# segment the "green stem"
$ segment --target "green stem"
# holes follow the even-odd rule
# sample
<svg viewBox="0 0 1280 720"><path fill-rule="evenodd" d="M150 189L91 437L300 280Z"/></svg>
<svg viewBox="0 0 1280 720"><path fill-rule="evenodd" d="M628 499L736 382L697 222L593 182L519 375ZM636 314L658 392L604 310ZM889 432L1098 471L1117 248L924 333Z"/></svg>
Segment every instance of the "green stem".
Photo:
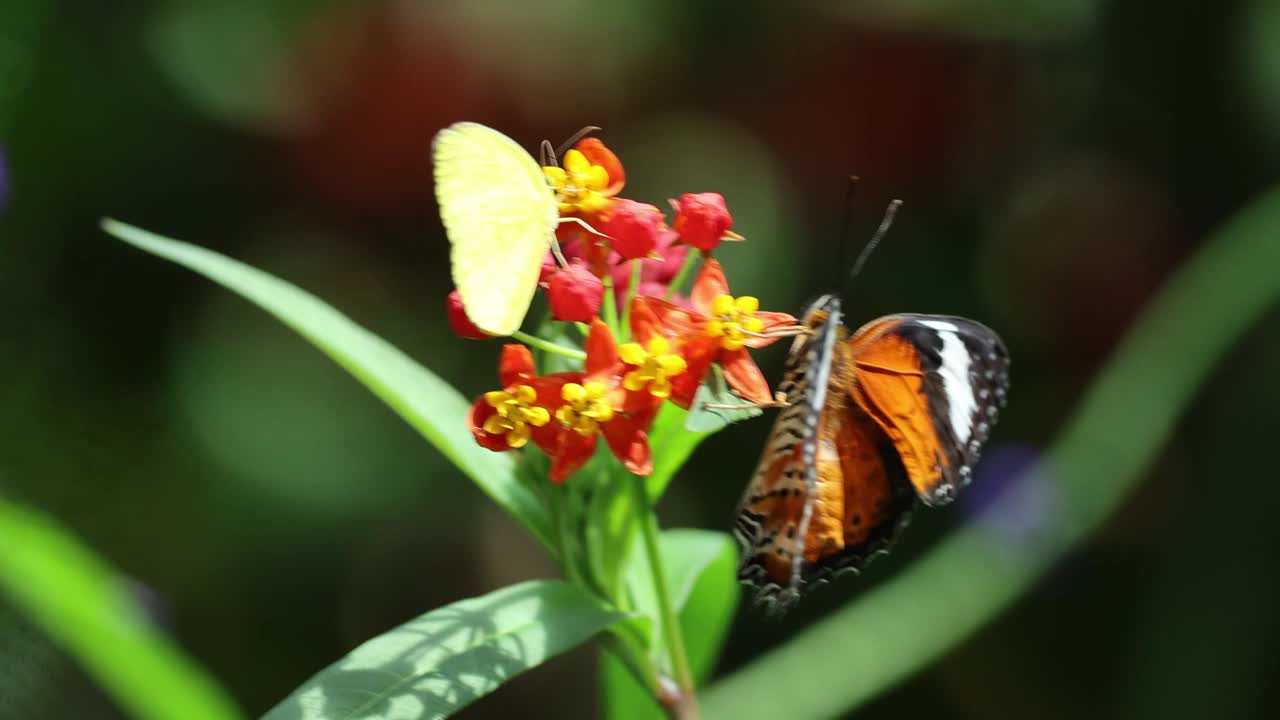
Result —
<svg viewBox="0 0 1280 720"><path fill-rule="evenodd" d="M696 263L700 253L695 252L693 248L690 248L681 267L669 285L663 299L669 303L673 296L682 285Z"/></svg>
<svg viewBox="0 0 1280 720"><path fill-rule="evenodd" d="M632 269L625 304L622 311L622 318L621 322L623 334L620 341L625 341L630 339L630 327L629 323L630 315L630 308L633 300L637 294L641 279L643 259L636 259L632 261Z"/></svg>
<svg viewBox="0 0 1280 720"><path fill-rule="evenodd" d="M652 506L648 500L645 478L632 475L636 502L641 514L640 526L651 573L660 616L659 620L666 640L673 670L683 695L679 710L675 714L683 718L697 718L694 683L678 618L672 603L659 544L659 531Z"/></svg>
<svg viewBox="0 0 1280 720"><path fill-rule="evenodd" d="M615 291L611 275L606 273L603 282L605 291L603 301L604 320L609 327L610 331L617 337L619 331L618 314Z"/></svg>
<svg viewBox="0 0 1280 720"><path fill-rule="evenodd" d="M637 651L630 643L614 631L601 636L602 646L620 660L627 668L641 685L651 694L656 697L661 691L657 669L646 653Z"/></svg>
<svg viewBox="0 0 1280 720"><path fill-rule="evenodd" d="M571 348L565 347L517 330L510 336L515 339L543 351L576 360L584 360L586 356L585 352Z"/></svg>
<svg viewBox="0 0 1280 720"><path fill-rule="evenodd" d="M545 496L551 517L559 553L559 561L566 580L576 585L584 586L581 575L578 571L573 545L573 537L565 519L564 500L564 494L562 486L553 486Z"/></svg>

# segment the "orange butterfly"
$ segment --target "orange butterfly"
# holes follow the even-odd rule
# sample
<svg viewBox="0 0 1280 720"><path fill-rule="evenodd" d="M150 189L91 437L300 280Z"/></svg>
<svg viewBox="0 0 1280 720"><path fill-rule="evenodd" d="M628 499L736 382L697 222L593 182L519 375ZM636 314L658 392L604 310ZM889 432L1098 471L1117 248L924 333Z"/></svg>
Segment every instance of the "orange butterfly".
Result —
<svg viewBox="0 0 1280 720"><path fill-rule="evenodd" d="M906 523L918 499L930 507L947 503L968 483L983 444L1007 399L1009 355L1002 341L992 330L974 321L948 316L902 314L877 318L849 337L837 298L827 294L810 305L801 322L811 331L794 339L777 396L783 407L775 422L757 470L741 502L734 532L745 549L738 577L758 587L758 598L787 606L809 586L843 570L858 570L888 547Z"/></svg>

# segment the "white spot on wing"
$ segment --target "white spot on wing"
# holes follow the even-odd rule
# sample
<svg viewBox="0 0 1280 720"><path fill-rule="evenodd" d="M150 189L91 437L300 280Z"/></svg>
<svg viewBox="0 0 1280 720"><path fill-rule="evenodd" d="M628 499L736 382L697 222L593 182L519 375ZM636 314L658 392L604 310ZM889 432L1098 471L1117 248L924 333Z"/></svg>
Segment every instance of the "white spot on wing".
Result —
<svg viewBox="0 0 1280 720"><path fill-rule="evenodd" d="M971 434L971 422L977 407L969 377L971 359L965 346L958 335L958 329L954 324L941 321L923 321L922 324L937 331L943 344L940 354L942 362L938 372L942 377L949 404L949 419L958 441L962 444L968 441Z"/></svg>

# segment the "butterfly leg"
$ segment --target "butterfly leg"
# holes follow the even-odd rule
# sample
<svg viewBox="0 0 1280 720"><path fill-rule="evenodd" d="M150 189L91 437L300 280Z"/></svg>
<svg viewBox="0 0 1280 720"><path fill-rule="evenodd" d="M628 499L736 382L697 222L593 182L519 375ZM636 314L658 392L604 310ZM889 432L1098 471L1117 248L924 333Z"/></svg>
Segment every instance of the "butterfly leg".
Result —
<svg viewBox="0 0 1280 720"><path fill-rule="evenodd" d="M813 335L812 329L804 325L797 324L774 328L766 332L760 333L753 332L742 329L739 330L742 334L763 339L770 339L795 336L800 335Z"/></svg>
<svg viewBox="0 0 1280 720"><path fill-rule="evenodd" d="M764 403L722 404L707 403L704 407L710 409L737 410L784 408L790 406L785 393L778 391L773 401Z"/></svg>
<svg viewBox="0 0 1280 720"><path fill-rule="evenodd" d="M561 218L558 223L573 223L581 225L588 233L610 240L614 239L600 232L580 218ZM568 267L569 263L562 254L558 242L553 234L550 242L553 255L561 267Z"/></svg>

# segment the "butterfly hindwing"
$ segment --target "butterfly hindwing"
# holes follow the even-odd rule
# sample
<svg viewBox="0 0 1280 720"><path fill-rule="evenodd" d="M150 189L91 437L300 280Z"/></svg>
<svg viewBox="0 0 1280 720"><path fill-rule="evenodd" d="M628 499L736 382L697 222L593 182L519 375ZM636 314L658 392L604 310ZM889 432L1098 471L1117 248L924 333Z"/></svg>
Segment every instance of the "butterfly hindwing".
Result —
<svg viewBox="0 0 1280 720"><path fill-rule="evenodd" d="M831 370L831 359L839 331L838 301L828 307L823 298L812 305L804 320L813 334L798 335L792 344L777 393L788 403L779 413L767 441L758 467L743 496L736 523L736 534L744 550L740 578L760 586L762 597L775 595L780 590L792 591L802 583L808 533L818 476L816 466L818 423L826 399Z"/></svg>
<svg viewBox="0 0 1280 720"><path fill-rule="evenodd" d="M949 316L893 315L870 322L847 341L857 372L852 394L857 405L885 432L895 446L912 485L925 504L936 505L947 503L971 480L972 468L1007 396L1009 356L1001 340L992 330L974 321Z"/></svg>

